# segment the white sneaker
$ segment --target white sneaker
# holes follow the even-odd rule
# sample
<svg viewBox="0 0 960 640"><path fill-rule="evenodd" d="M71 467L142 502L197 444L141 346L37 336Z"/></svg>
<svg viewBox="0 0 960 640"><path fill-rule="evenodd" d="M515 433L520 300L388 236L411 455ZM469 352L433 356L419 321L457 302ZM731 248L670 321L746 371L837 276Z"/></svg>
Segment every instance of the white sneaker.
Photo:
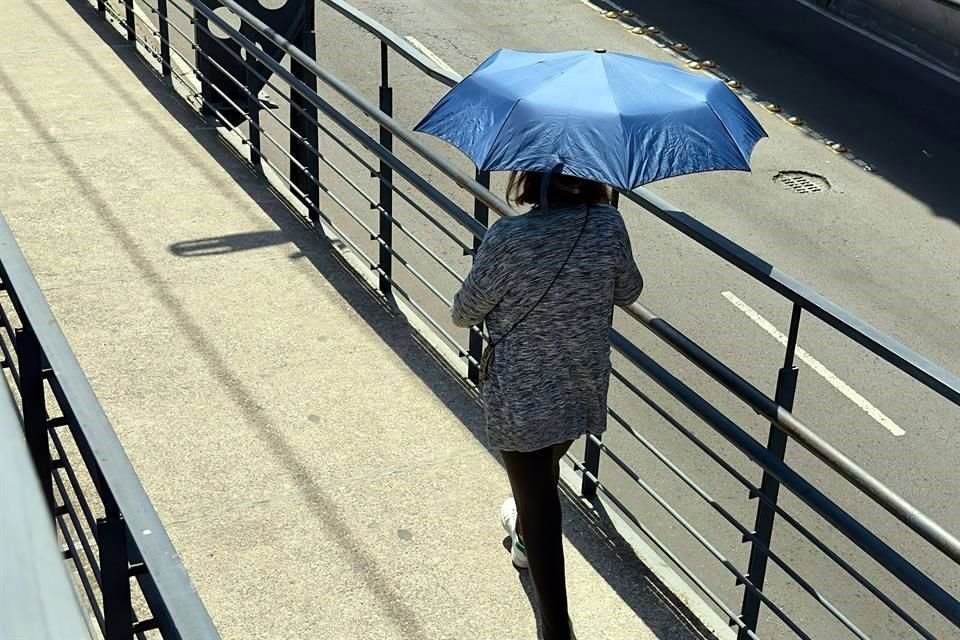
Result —
<svg viewBox="0 0 960 640"><path fill-rule="evenodd" d="M501 508L501 522L504 529L511 537L511 556L514 566L523 569L528 568L528 562L523 544L520 540L516 532L517 520L517 510L514 497L507 498Z"/></svg>

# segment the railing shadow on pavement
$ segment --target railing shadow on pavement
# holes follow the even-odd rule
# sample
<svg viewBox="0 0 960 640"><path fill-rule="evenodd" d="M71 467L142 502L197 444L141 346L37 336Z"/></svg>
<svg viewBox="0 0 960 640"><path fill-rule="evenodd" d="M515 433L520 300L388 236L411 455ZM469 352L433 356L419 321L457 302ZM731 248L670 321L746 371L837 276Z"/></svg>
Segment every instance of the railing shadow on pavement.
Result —
<svg viewBox="0 0 960 640"><path fill-rule="evenodd" d="M873 479L854 466L846 467L843 456L831 447L811 435L803 424L796 420L789 411L796 371L792 364L792 351L796 344L796 332L801 311L812 312L841 330L847 335L885 358L919 380L932 380L939 386L938 391L948 398L956 396L958 387L950 375L937 369L900 345L883 336L877 337L877 332L860 321L787 279L777 279L780 275L772 268L761 281L794 301L794 313L788 350L788 359L781 371L776 401L769 399L709 356L663 321L650 314L644 309L631 309L631 315L698 365L736 394L757 412L771 420L771 443L777 435L782 436L785 445L788 433L830 465L861 490L929 540L936 540L945 554L957 544L947 535L940 538L934 523L930 523L921 515L919 520L904 519L903 505L895 495L885 494L885 487L877 486ZM895 572L897 578L926 600L951 621L956 614L956 601L928 578L919 574L915 567L879 540L848 514L827 499L803 478L782 462L782 450L778 461L775 454L751 438L731 421L619 334L615 334L615 345L618 351L692 411L731 442L751 459L760 464L764 471L763 489L758 487L720 458L692 433L680 430L684 434L747 488L751 498L759 498L760 512L766 511L772 522L774 513L798 530L823 553L842 568L909 625L926 637L932 637L928 632L866 579L854 570L820 540L798 525L776 501L776 492L770 495L768 489L768 480L778 487L781 482L851 540L875 559L889 561L885 566ZM347 237L343 236L334 225L334 229L341 238L344 246L376 268L381 275L379 287L370 287L364 278L329 272L332 285L339 279L345 296L351 304L370 309L365 319L423 380L430 380L435 393L459 416L464 415L463 422L482 440L482 418L474 398L462 394L463 385L444 378L438 378L436 364L442 360L417 346L411 349L406 345L417 345L417 340L411 340L409 328L396 312L396 303L399 299L391 289L394 284L388 265L395 253L379 234L375 236L381 243L380 263L370 259ZM782 560L765 545L770 543L763 540L734 519L702 490L667 460L660 459L712 507L720 512L753 546L749 576L739 571L698 533L680 518L680 524L710 550L714 557L736 576L739 584L745 587L745 604L752 599L757 609L763 604L801 638L809 637L779 608L762 592L762 579L759 585L754 582L755 561L762 560L764 567L768 557L792 577L799 578ZM612 500L617 500L597 478L597 466L601 452L606 454L611 461L624 468L622 460L604 443L594 439L589 443L584 463L575 461L576 468L583 475L583 493L588 496L599 492ZM318 197L311 198L296 186L295 181L286 176L296 199L309 210L306 216L298 208L270 207L279 217L293 211L301 217L298 226L310 226L303 218L307 217L318 226L322 218L326 226L332 224ZM756 638L756 618L744 620L743 615L738 616L673 556L669 558L723 611L730 616L732 624L738 627L742 638ZM217 16L208 8L202 8L192 0L188 0L186 4L203 15L199 23L210 23L243 43L247 51L262 61L262 51L258 53L245 37ZM414 185L443 208L462 225L475 230L476 221L468 217L440 193L422 181ZM812 596L849 631L861 638L868 637L810 585L800 579L799 583L807 594ZM660 215L681 226L686 224L683 219L685 214L659 206L647 196L627 194L630 198L656 215ZM368 137L363 140L368 149L376 149L381 161L380 181L390 189L396 186L384 178L385 162L399 171L403 166L397 164L390 151ZM256 165L269 164L259 148L259 134L263 133L254 116L249 116L250 138L245 139L252 149L250 156ZM484 205L499 206L494 200L485 195L481 184L458 177L456 182L471 191ZM310 251L308 246L302 249L302 253L319 261L326 261L328 267L339 262L341 258L324 252ZM400 228L392 214L382 203L383 193L381 189L381 203L376 210L380 212L380 222L390 228ZM475 331L470 334L471 346L460 354L471 366L475 365L474 338L479 334ZM291 156L291 174L304 173L304 165ZM220 154L224 153L224 145L205 143L209 153ZM329 107L321 98L311 97L313 107L324 106L326 116L335 114L325 110ZM129 55L136 50L132 47L122 55L130 57L124 62L132 68L136 67L135 56ZM755 267L755 255L734 264L749 271L745 264ZM626 423L622 423L630 435L640 438L642 444L649 449L649 444ZM383 308L394 308L394 318L385 320L381 313ZM163 59L162 52L156 56L164 70L170 71L170 61ZM654 494L656 500L676 519L678 514ZM647 490L641 478L627 468L631 478ZM632 516L631 521L647 534L641 521ZM344 6L339 0L324 0L324 4ZM365 107L366 113L384 115L373 107ZM194 136L199 140L213 133L194 132ZM238 13L243 10L231 2L225 4ZM231 152L231 161L242 167L236 154ZM299 79L294 82L297 91L304 95ZM417 304L399 291L405 303ZM305 58L298 58L297 65L309 65ZM351 135L364 139L361 131L353 131ZM410 181L415 181L417 176L407 173L405 177ZM307 185L304 189L313 190L321 184ZM613 502L622 511L624 506L621 502ZM446 336L453 344L459 344L455 338ZM629 386L629 380L621 376L620 380ZM383 43L383 56L385 61L387 48ZM317 154L316 148L308 143L313 154ZM275 222L281 227L286 224L275 218ZM363 283L366 288L356 288L358 283ZM900 366L900 357L908 369ZM298 73L310 75L302 68ZM302 135L297 144L304 145ZM387 302L374 302L382 294L381 300ZM709 241L717 240L714 233ZM198 55L208 55L199 50ZM382 329L375 328L381 322ZM400 263L409 268L406 262ZM653 449L654 455L660 453ZM245 189L253 188L248 184ZM234 129L234 133L243 134ZM429 214L421 209L425 216Z"/></svg>

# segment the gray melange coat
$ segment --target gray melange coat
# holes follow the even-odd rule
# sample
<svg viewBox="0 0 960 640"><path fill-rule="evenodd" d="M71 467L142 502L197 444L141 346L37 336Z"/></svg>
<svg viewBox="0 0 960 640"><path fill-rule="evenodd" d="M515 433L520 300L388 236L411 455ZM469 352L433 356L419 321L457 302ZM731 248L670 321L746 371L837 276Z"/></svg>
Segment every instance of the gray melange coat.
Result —
<svg viewBox="0 0 960 640"><path fill-rule="evenodd" d="M547 213L535 209L526 215L498 221L489 230L462 288L455 298L452 313L454 323L465 328L486 321L488 331L497 344L495 358L482 391L486 411L488 436L493 446L506 451L530 451L572 440L588 432L598 434L606 429L606 403L611 365L609 335L614 306L632 303L640 294L643 283L632 254L628 233L619 212L609 205L592 205L585 230L564 269L539 306L502 341L501 337L530 309L547 288L576 239L587 211L587 207L551 208Z"/></svg>

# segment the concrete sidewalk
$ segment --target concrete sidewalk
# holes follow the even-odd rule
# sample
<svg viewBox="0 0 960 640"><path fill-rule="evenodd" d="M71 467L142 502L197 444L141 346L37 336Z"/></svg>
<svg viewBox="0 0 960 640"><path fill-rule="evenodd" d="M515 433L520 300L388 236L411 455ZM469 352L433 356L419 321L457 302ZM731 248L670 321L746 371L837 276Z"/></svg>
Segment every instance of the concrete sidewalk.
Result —
<svg viewBox="0 0 960 640"><path fill-rule="evenodd" d="M202 120L169 93L123 41L81 0L13 0L0 7L0 204L216 624L225 638L527 639L536 637L529 580L511 567L497 513L509 486L497 459L484 443L482 412L474 399L413 336L410 328L348 271L328 243L301 225ZM574 622L582 639L700 638L684 609L640 563L597 513L568 496L566 503L568 577Z"/></svg>

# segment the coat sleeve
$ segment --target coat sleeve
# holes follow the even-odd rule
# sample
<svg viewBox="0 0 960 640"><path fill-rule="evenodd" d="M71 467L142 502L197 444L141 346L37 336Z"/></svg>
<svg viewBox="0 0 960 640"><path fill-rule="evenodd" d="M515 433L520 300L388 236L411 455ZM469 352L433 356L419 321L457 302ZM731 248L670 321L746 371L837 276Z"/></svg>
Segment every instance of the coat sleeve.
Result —
<svg viewBox="0 0 960 640"><path fill-rule="evenodd" d="M643 279L634 258L628 231L621 221L621 250L620 267L616 275L614 294L614 304L618 306L627 306L638 299L643 288Z"/></svg>
<svg viewBox="0 0 960 640"><path fill-rule="evenodd" d="M473 265L460 290L454 298L452 310L452 320L456 326L467 327L478 325L485 319L488 313L496 307L507 292L507 276L509 272L509 263L507 259L508 243L502 225L499 221L490 228L476 254Z"/></svg>

